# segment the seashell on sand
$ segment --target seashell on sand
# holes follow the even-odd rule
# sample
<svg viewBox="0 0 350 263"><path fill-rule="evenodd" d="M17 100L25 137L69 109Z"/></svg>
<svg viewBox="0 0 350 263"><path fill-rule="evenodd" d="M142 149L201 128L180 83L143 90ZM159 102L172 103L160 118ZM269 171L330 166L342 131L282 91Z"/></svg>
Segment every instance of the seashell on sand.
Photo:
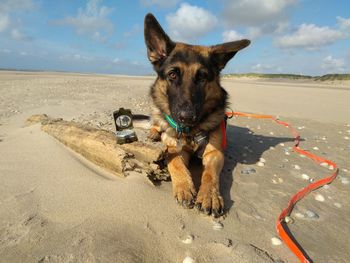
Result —
<svg viewBox="0 0 350 263"><path fill-rule="evenodd" d="M302 168L298 165L293 165L294 169L299 170Z"/></svg>
<svg viewBox="0 0 350 263"><path fill-rule="evenodd" d="M319 201L320 202L324 202L325 201L325 197L324 196L320 194L316 194L315 196L315 200Z"/></svg>
<svg viewBox="0 0 350 263"><path fill-rule="evenodd" d="M289 216L286 216L284 219L284 220L287 224L291 224L294 223L294 219Z"/></svg>
<svg viewBox="0 0 350 263"><path fill-rule="evenodd" d="M272 237L271 240L272 245L277 246L282 245L282 241L278 238L276 237Z"/></svg>
<svg viewBox="0 0 350 263"><path fill-rule="evenodd" d="M340 177L340 180L342 184L346 185L350 183L349 179L346 177Z"/></svg>
<svg viewBox="0 0 350 263"><path fill-rule="evenodd" d="M241 171L241 174L249 175L250 174L256 173L256 170L253 168L246 167L247 168L243 168Z"/></svg>
<svg viewBox="0 0 350 263"><path fill-rule="evenodd" d="M262 162L258 162L257 165L260 167L262 167L266 164Z"/></svg>
<svg viewBox="0 0 350 263"><path fill-rule="evenodd" d="M302 179L307 180L311 179L310 178L307 174L304 173L301 175Z"/></svg>
<svg viewBox="0 0 350 263"><path fill-rule="evenodd" d="M331 186L327 184L322 187L322 188L328 190L330 187Z"/></svg>
<svg viewBox="0 0 350 263"><path fill-rule="evenodd" d="M195 263L195 261L192 257L188 256L187 255L183 261L183 263Z"/></svg>
<svg viewBox="0 0 350 263"><path fill-rule="evenodd" d="M194 236L193 235L189 235L187 236L186 237L186 238L182 240L182 243L187 244L191 244L193 242L194 238Z"/></svg>
<svg viewBox="0 0 350 263"><path fill-rule="evenodd" d="M295 217L300 218L305 218L305 215L299 212L297 212L293 215L295 215Z"/></svg>
<svg viewBox="0 0 350 263"><path fill-rule="evenodd" d="M336 202L335 201L334 206L338 207L336 208L341 208L342 206L340 203Z"/></svg>
<svg viewBox="0 0 350 263"><path fill-rule="evenodd" d="M320 216L316 213L310 210L307 210L305 213L308 218L313 219L318 219L319 217Z"/></svg>
<svg viewBox="0 0 350 263"><path fill-rule="evenodd" d="M213 225L213 229L216 230L222 230L224 226L223 225L221 222L214 222Z"/></svg>
<svg viewBox="0 0 350 263"><path fill-rule="evenodd" d="M328 167L328 163L324 162L320 163L320 165L324 167Z"/></svg>

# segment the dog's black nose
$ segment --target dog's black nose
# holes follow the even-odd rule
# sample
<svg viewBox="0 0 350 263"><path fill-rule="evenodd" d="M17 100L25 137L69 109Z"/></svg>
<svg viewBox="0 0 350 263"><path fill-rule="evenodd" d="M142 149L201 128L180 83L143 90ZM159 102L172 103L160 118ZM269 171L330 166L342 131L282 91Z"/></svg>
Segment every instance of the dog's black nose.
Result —
<svg viewBox="0 0 350 263"><path fill-rule="evenodd" d="M178 119L180 123L187 124L192 124L197 121L195 120L197 119L194 111L186 111L182 110L184 111L180 111L178 115Z"/></svg>

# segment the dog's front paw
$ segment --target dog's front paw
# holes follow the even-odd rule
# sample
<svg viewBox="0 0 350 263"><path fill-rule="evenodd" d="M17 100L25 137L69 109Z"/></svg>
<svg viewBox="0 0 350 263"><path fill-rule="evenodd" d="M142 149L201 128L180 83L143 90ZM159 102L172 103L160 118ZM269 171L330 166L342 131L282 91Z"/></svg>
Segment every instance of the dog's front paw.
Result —
<svg viewBox="0 0 350 263"><path fill-rule="evenodd" d="M160 141L161 137L161 136L157 129L152 127L150 129L147 137L153 141Z"/></svg>
<svg viewBox="0 0 350 263"><path fill-rule="evenodd" d="M208 215L213 215L214 217L218 217L222 215L223 213L224 206L224 202L222 197L216 187L212 186L208 186L202 185L198 193L195 206L202 212Z"/></svg>
<svg viewBox="0 0 350 263"><path fill-rule="evenodd" d="M176 183L178 184L173 184L173 193L174 197L179 204L186 208L193 208L196 194L196 190L195 190L194 186L187 183Z"/></svg>

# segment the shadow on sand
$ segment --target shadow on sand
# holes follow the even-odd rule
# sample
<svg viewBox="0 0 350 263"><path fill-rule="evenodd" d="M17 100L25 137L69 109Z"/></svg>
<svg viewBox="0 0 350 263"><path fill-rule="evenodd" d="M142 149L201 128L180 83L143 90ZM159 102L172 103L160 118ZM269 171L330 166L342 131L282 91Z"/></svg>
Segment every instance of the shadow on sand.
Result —
<svg viewBox="0 0 350 263"><path fill-rule="evenodd" d="M280 143L295 141L292 137L279 137L258 135L249 129L244 127L235 126L227 124L227 148L225 152L225 162L223 170L220 177L220 191L225 203L225 211L230 210L234 203L231 197L231 190L233 183L233 172L238 163L249 165L256 164L262 156L264 152L270 149L270 147L274 147ZM193 176L193 180L197 190L199 189L202 170L201 160L197 158L193 158L191 162L191 171Z"/></svg>

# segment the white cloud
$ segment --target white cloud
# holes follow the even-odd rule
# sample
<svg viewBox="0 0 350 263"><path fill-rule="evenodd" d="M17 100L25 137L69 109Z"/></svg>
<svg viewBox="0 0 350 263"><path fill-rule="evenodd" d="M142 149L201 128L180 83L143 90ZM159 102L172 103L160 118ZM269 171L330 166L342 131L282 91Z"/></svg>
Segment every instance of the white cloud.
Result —
<svg viewBox="0 0 350 263"><path fill-rule="evenodd" d="M121 61L117 56L116 58L112 60L112 62L117 64L118 63Z"/></svg>
<svg viewBox="0 0 350 263"><path fill-rule="evenodd" d="M7 30L7 29L10 24L10 20L8 15L4 13L1 13L0 11L0 32L2 32L6 30Z"/></svg>
<svg viewBox="0 0 350 263"><path fill-rule="evenodd" d="M334 58L330 55L326 57L325 57L322 62L321 68L326 70L328 74L329 73L335 73L344 72L345 69L344 68L346 64L344 60L342 59L338 59Z"/></svg>
<svg viewBox="0 0 350 263"><path fill-rule="evenodd" d="M34 6L34 4L32 0L2 0L0 3L0 11L6 13L21 10L28 10L33 8Z"/></svg>
<svg viewBox="0 0 350 263"><path fill-rule="evenodd" d="M213 14L206 10L202 8L197 6L193 6L187 3L183 3L178 10L174 13L167 15L166 19L168 24L170 36L174 38L174 40L181 41L187 41L194 40L206 34L216 26L217 22L217 18Z"/></svg>
<svg viewBox="0 0 350 263"><path fill-rule="evenodd" d="M3 53L8 54L12 52L11 50L7 49L0 49L0 52Z"/></svg>
<svg viewBox="0 0 350 263"><path fill-rule="evenodd" d="M280 22L262 24L259 26L253 26L247 27L247 32L246 34L249 39L255 39L261 36L273 34L280 34L287 30L289 26L289 22L287 21L278 21Z"/></svg>
<svg viewBox="0 0 350 263"><path fill-rule="evenodd" d="M128 31L123 34L125 38L129 38L134 36L135 35L140 34L143 30L143 29L140 25L136 24L132 27L132 29Z"/></svg>
<svg viewBox="0 0 350 263"><path fill-rule="evenodd" d="M20 36L17 34L19 31L13 27L20 23L19 21L14 22L13 15L14 12L30 10L34 7L32 0L1 0L0 3L0 32L3 32L10 31L10 36L13 37L12 31L15 30L14 36L16 37Z"/></svg>
<svg viewBox="0 0 350 263"><path fill-rule="evenodd" d="M238 40L243 39L243 36L239 33L237 31L231 30L227 30L229 31L224 31L222 34L223 40L224 42L228 42Z"/></svg>
<svg viewBox="0 0 350 263"><path fill-rule="evenodd" d="M344 33L338 30L332 29L326 26L324 27L319 27L313 24L302 24L294 33L277 38L275 42L279 47L284 48L298 48L315 49L324 46L332 44L338 40L345 37Z"/></svg>
<svg viewBox="0 0 350 263"><path fill-rule="evenodd" d="M273 65L261 64L259 63L251 67L252 71L256 73L268 73L281 72L282 70L282 68L281 67L271 66Z"/></svg>
<svg viewBox="0 0 350 263"><path fill-rule="evenodd" d="M225 24L230 27L244 26L247 30L246 36L251 39L257 38L263 35L274 34L281 34L289 25L289 14L292 6L296 5L300 0L234 0L236 1L229 0L225 0L225 7L222 15L222 19Z"/></svg>
<svg viewBox="0 0 350 263"><path fill-rule="evenodd" d="M74 62L79 61L92 61L93 59L92 57L79 54L80 53L67 53L69 54L65 54L58 56L59 60L64 61L70 61Z"/></svg>
<svg viewBox="0 0 350 263"><path fill-rule="evenodd" d="M144 6L154 6L152 5L158 6L162 8L168 8L176 5L179 1L179 0L147 0L140 0L140 3Z"/></svg>
<svg viewBox="0 0 350 263"><path fill-rule="evenodd" d="M85 8L79 8L76 16L69 16L61 20L54 21L56 24L63 25L68 25L73 26L78 34L82 35L86 35L95 40L104 41L109 34L113 32L113 26L112 22L108 19L108 15L111 13L112 9L105 6L101 6L102 0L89 0Z"/></svg>
<svg viewBox="0 0 350 263"><path fill-rule="evenodd" d="M280 21L282 22L278 22L276 27L275 28L275 33L282 34L280 33L284 33L289 26L289 22L285 21Z"/></svg>
<svg viewBox="0 0 350 263"><path fill-rule="evenodd" d="M27 40L31 38L29 37L17 29L15 28L13 29L12 29L10 34L12 39L20 41L23 40Z"/></svg>
<svg viewBox="0 0 350 263"><path fill-rule="evenodd" d="M338 16L337 18L338 24L341 30L346 31L350 30L350 18L348 19Z"/></svg>
<svg viewBox="0 0 350 263"><path fill-rule="evenodd" d="M262 24L274 22L277 20L284 20L287 9L298 2L297 0L239 0L233 1L227 0L226 3L225 9L223 13L225 21L230 25L237 26L237 25L252 26L261 26Z"/></svg>

